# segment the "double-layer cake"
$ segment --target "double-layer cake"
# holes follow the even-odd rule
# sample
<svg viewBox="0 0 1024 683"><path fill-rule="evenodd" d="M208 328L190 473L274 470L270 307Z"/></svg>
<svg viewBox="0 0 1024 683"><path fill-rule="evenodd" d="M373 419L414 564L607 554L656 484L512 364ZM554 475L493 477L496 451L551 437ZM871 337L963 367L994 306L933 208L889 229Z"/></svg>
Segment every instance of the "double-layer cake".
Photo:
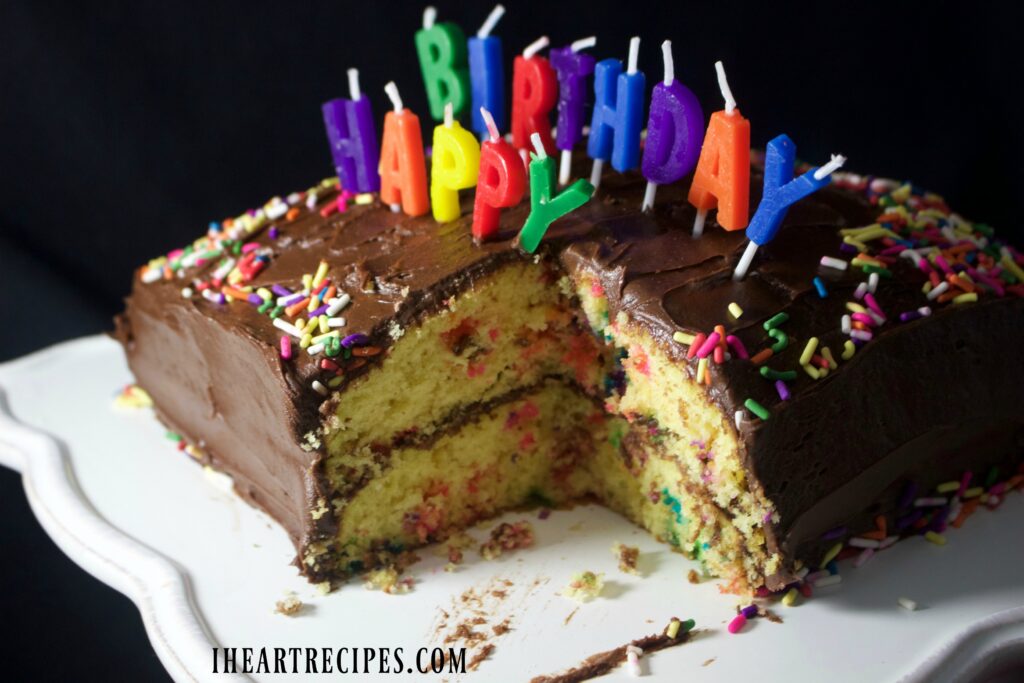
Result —
<svg viewBox="0 0 1024 683"><path fill-rule="evenodd" d="M1024 337L1024 257L987 228L952 214L941 198L908 185L838 173L832 185L793 205L777 238L761 249L747 278L736 282L731 274L745 247L744 233L721 230L711 214L703 237L693 238L694 210L684 196L688 181L660 188L654 211L640 212L645 180L637 174L607 174L593 200L553 224L536 254L526 254L513 241L529 210L528 201L503 213L499 238L478 244L471 237L472 193L463 197L463 218L447 224L393 212L374 195L342 196L334 179L211 226L205 236L142 267L116 329L138 383L152 395L161 421L191 444L198 459L232 476L239 494L277 519L294 539L300 570L312 581L336 583L514 507L595 501L617 511L669 545L697 559L732 591L780 590L841 555L885 546L908 534L940 534L982 504L993 506L1022 481L1024 369L1017 352ZM760 171L754 164L751 207L759 201Z"/></svg>

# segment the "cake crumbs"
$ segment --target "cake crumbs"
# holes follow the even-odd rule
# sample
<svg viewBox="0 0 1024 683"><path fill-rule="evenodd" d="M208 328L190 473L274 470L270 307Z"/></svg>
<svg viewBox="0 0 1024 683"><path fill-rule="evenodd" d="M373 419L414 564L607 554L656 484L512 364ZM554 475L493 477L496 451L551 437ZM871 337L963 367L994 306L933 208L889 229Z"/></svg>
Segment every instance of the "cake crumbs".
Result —
<svg viewBox="0 0 1024 683"><path fill-rule="evenodd" d="M635 575L639 573L638 568L639 548L635 546L628 546L621 543L616 543L611 548L612 553L616 555L618 559L618 567L621 572Z"/></svg>
<svg viewBox="0 0 1024 683"><path fill-rule="evenodd" d="M508 551L532 546L535 540L532 526L529 521L523 520L515 523L501 523L491 531L489 540L480 546L480 555L487 560L493 560Z"/></svg>
<svg viewBox="0 0 1024 683"><path fill-rule="evenodd" d="M695 569L690 569L687 574L687 578L690 584L700 584L700 576Z"/></svg>
<svg viewBox="0 0 1024 683"><path fill-rule="evenodd" d="M577 606L566 616L564 620L563 625L568 625L569 623L579 610L579 607Z"/></svg>
<svg viewBox="0 0 1024 683"><path fill-rule="evenodd" d="M704 661L701 666L706 667L713 663L715 660L716 662L716 657L712 657Z"/></svg>
<svg viewBox="0 0 1024 683"><path fill-rule="evenodd" d="M391 566L373 570L367 573L367 579L363 586L368 590L380 590L387 594L402 594L410 592L414 581L410 578L400 578L400 573L395 567Z"/></svg>
<svg viewBox="0 0 1024 683"><path fill-rule="evenodd" d="M291 617L297 615L302 611L304 604L294 593L289 593L285 599L276 602L275 613Z"/></svg>
<svg viewBox="0 0 1024 683"><path fill-rule="evenodd" d="M493 626L492 629L493 633L497 636L503 635L511 630L510 623L510 619L506 618L503 622Z"/></svg>
<svg viewBox="0 0 1024 683"><path fill-rule="evenodd" d="M562 594L567 597L574 599L580 602L586 602L599 596L604 586L603 574L596 574L589 570L575 574L569 584L564 590Z"/></svg>

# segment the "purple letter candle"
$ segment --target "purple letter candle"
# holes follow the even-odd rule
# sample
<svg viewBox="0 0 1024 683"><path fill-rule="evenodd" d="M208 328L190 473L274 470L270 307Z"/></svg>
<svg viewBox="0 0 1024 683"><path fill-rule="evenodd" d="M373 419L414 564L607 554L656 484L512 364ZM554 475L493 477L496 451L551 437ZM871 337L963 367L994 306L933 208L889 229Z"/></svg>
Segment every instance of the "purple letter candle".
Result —
<svg viewBox="0 0 1024 683"><path fill-rule="evenodd" d="M571 173L572 149L581 141L584 122L584 109L586 98L586 79L594 73L595 58L580 51L596 45L596 38L592 36L575 41L566 47L551 49L549 53L549 60L557 74L559 85L556 147L562 151L559 174L559 184L564 185L568 183Z"/></svg>
<svg viewBox="0 0 1024 683"><path fill-rule="evenodd" d="M693 170L697 163L703 138L703 114L699 101L692 91L675 79L670 40L665 40L662 46L665 69L664 79L653 88L648 123L648 132L641 165L642 172L648 183L641 210L647 210L653 207L657 185L675 182Z"/></svg>
<svg viewBox="0 0 1024 683"><path fill-rule="evenodd" d="M351 99L337 98L322 105L323 114L334 164L343 189L357 193L374 192L380 190L379 163L379 153L374 121L369 99L359 91L358 71L352 68L348 72Z"/></svg>

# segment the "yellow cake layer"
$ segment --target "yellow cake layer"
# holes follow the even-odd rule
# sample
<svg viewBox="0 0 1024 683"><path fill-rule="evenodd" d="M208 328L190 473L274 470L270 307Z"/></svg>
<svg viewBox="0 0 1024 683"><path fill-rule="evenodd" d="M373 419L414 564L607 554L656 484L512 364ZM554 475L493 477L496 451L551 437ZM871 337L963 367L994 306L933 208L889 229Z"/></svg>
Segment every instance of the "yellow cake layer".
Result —
<svg viewBox="0 0 1024 683"><path fill-rule="evenodd" d="M600 358L601 350L570 304L568 282L557 283L558 275L546 265L514 264L484 278L467 291L448 301L446 307L419 325L404 330L379 368L343 391L322 439L329 455L325 466L330 477L372 476L373 453L400 436L423 439L467 407L499 397L520 387L532 386L545 377L559 376L597 393L608 363Z"/></svg>

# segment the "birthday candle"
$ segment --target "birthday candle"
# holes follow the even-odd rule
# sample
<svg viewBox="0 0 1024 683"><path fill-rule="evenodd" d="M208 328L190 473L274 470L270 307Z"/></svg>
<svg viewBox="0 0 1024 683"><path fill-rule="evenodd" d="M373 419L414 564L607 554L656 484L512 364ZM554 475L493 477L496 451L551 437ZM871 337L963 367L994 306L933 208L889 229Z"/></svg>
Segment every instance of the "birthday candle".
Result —
<svg viewBox="0 0 1024 683"><path fill-rule="evenodd" d="M380 189L380 177L378 172L379 158L376 132L369 99L360 92L357 69L348 69L350 99L334 99L321 106L335 167L343 189L358 193L375 192Z"/></svg>
<svg viewBox="0 0 1024 683"><path fill-rule="evenodd" d="M436 9L428 6L424 11L422 29L415 33L415 42L432 117L436 120L442 120L445 106L450 101L453 105L455 116L461 116L470 101L466 38L461 29L452 22L436 23Z"/></svg>
<svg viewBox="0 0 1024 683"><path fill-rule="evenodd" d="M688 198L697 210L692 234L696 238L701 236L708 211L718 206L718 223L728 231L743 229L747 225L749 212L750 136L750 124L740 113L728 84L722 62L715 63L720 88L725 102L725 110L712 113Z"/></svg>
<svg viewBox="0 0 1024 683"><path fill-rule="evenodd" d="M513 146L520 150L528 150L533 133L539 134L545 149L554 152L549 114L554 107L557 97L557 81L555 73L547 59L536 54L550 43L547 36L543 36L526 47L521 54L515 58L513 68L513 92L511 129Z"/></svg>
<svg viewBox="0 0 1024 683"><path fill-rule="evenodd" d="M475 136L454 120L452 103L448 103L445 108L444 122L434 128L431 182L431 204L434 218L439 222L447 222L457 219L460 215L460 208L458 190L476 186L480 160L480 148Z"/></svg>
<svg viewBox="0 0 1024 683"><path fill-rule="evenodd" d="M426 172L421 132L418 117L404 107L395 82L389 82L384 89L393 103L393 111L386 113L381 151L381 200L391 205L393 211L403 210L412 217L424 214L429 210L429 202L427 193Z"/></svg>
<svg viewBox="0 0 1024 683"><path fill-rule="evenodd" d="M494 113L498 127L504 127L505 106L503 61L501 39L490 34L505 12L505 8L498 3L494 8L475 36L468 41L468 57L472 96L472 129L482 138L488 134L487 126L479 111L485 108Z"/></svg>
<svg viewBox="0 0 1024 683"><path fill-rule="evenodd" d="M539 245L540 241L554 220L581 206L593 195L594 187L585 180L578 180L556 196L554 195L555 183L555 166L553 160L547 155L540 135L535 133L530 138L536 153L530 163L530 193L531 211L517 239L519 246L528 253L533 253Z"/></svg>
<svg viewBox="0 0 1024 683"><path fill-rule="evenodd" d="M559 84L557 130L555 141L556 146L561 152L559 171L559 185L568 184L571 172L572 150L582 139L584 120L584 108L586 97L586 79L594 73L595 58L580 51L596 45L596 38L591 36L576 41L563 48L552 48L549 53L550 62L557 74Z"/></svg>
<svg viewBox="0 0 1024 683"><path fill-rule="evenodd" d="M644 74L637 69L638 54L640 41L639 37L631 38L627 71L622 74L622 62L616 59L609 59L599 62L595 68L595 101L588 144L588 154L593 160L591 183L596 189L599 185L604 162L610 158L613 167L620 172L636 167L639 161L639 148L645 84Z"/></svg>
<svg viewBox="0 0 1024 683"><path fill-rule="evenodd" d="M761 201L746 231L746 237L750 240L734 272L734 280L740 280L744 278L758 248L773 239L781 226L789 207L796 202L829 184L831 174L845 164L845 156L833 155L830 161L820 168L813 168L794 179L794 166L796 159L796 146L790 138L783 134L770 141L766 149L763 193Z"/></svg>
<svg viewBox="0 0 1024 683"><path fill-rule="evenodd" d="M675 79L670 40L662 43L664 66L664 79L654 87L651 100L646 139L641 166L642 172L648 182L641 210L647 210L653 207L657 185L675 182L691 171L696 164L703 136L703 113L697 97L687 88Z"/></svg>
<svg viewBox="0 0 1024 683"><path fill-rule="evenodd" d="M493 237L497 234L499 223L500 209L514 206L520 202L526 190L526 170L516 150L502 138L492 116L487 110L483 108L481 116L488 128L489 139L483 142L481 147L478 180L474 203L472 233L475 240L483 241Z"/></svg>

